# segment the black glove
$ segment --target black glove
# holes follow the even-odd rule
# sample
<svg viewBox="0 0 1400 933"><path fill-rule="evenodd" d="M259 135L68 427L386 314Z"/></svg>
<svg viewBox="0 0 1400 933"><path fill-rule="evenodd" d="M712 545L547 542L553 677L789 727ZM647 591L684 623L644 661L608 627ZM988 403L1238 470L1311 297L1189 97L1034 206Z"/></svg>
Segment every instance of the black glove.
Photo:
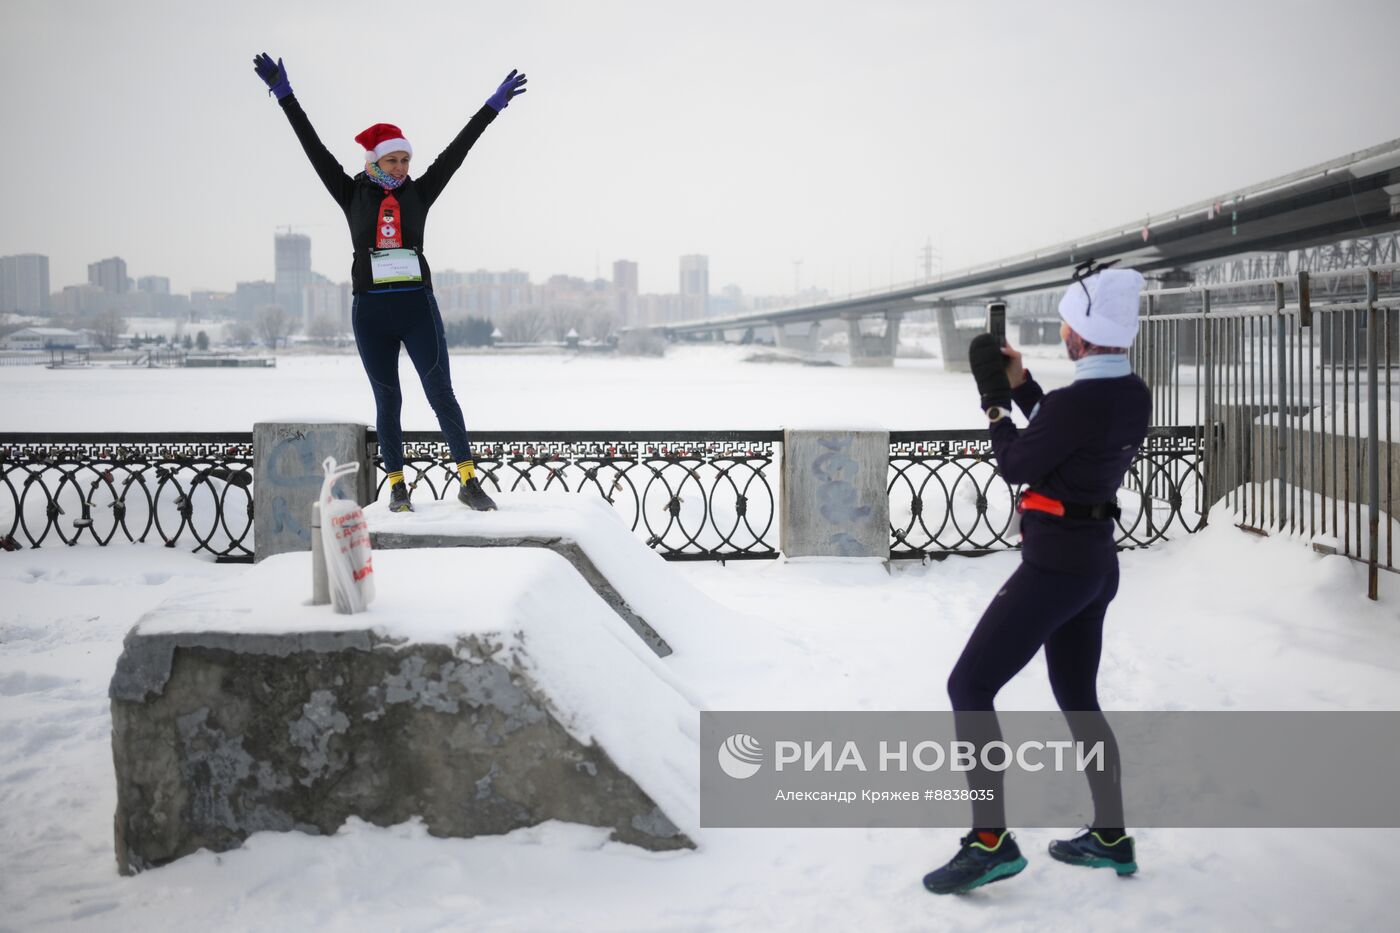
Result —
<svg viewBox="0 0 1400 933"><path fill-rule="evenodd" d="M998 338L988 333L981 333L972 339L969 349L969 364L980 394L981 405L984 410L995 407L1009 408L1011 400L1011 389L1006 370L1007 357L1001 352L1001 344Z"/></svg>

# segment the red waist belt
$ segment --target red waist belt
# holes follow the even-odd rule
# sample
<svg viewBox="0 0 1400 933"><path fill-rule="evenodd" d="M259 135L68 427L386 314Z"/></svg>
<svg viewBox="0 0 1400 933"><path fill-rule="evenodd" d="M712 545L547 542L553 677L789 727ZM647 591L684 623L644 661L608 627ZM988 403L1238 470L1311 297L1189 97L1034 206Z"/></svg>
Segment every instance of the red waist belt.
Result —
<svg viewBox="0 0 1400 933"><path fill-rule="evenodd" d="M1115 502L1110 502L1091 505L1064 502L1030 490L1023 490L1018 499L1017 512L1038 511L1061 517L1098 520L1107 519L1118 519L1121 515L1121 510Z"/></svg>

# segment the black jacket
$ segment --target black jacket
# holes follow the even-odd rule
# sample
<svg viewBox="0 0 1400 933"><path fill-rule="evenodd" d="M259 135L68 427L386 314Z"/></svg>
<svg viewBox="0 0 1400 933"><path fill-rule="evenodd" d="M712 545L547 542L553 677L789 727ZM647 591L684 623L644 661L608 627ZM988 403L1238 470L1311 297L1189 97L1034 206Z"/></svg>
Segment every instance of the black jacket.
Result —
<svg viewBox="0 0 1400 933"><path fill-rule="evenodd" d="M1026 381L1013 392L1013 398L1028 418L1038 403L1040 408L1025 429L1018 429L1008 416L990 424L993 450L1003 479L1012 484L1027 484L1032 490L1064 502L1088 505L1112 502L1148 431L1151 413L1150 388L1137 376L1079 380L1046 394L1028 372ZM1052 517L1043 512L1027 511L1022 518L1022 560L1046 570L1068 573L1106 573L1117 567L1115 521Z"/></svg>
<svg viewBox="0 0 1400 933"><path fill-rule="evenodd" d="M340 163L322 143L294 95L287 95L280 103L314 169L327 189L345 213L350 229L354 253L351 274L353 295L362 294L371 287L369 253L375 244L379 209L386 191L362 172L352 178L344 172ZM407 180L393 192L400 205L403 245L419 252L425 288L431 289L430 269L422 253L426 215L477 139L498 114L489 106L483 106L421 176ZM418 287L406 284L397 287Z"/></svg>

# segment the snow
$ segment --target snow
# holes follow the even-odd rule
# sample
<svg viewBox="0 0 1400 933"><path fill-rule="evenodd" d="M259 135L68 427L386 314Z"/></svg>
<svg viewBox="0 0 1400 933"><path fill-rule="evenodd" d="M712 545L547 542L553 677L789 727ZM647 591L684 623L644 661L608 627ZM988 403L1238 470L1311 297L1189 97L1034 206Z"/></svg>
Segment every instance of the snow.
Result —
<svg viewBox="0 0 1400 933"><path fill-rule="evenodd" d="M790 426L854 426L909 430L983 426L974 384L966 374L946 373L940 359L897 360L894 368L879 369L743 363L756 348L680 346L663 358L616 358L599 355L456 354L452 361L454 386L470 430L770 430ZM0 398L25 398L23 406L8 406L0 416L0 431L250 431L253 423L313 412L315 422L373 422L373 398L358 356L279 356L275 369L90 369L34 371L0 366ZM438 430L407 356L400 358L400 382L404 389L403 425L406 430ZM1037 377L1047 389L1070 380L1073 365L1061 357L1035 362Z"/></svg>
<svg viewBox="0 0 1400 933"><path fill-rule="evenodd" d="M678 565L667 562L629 529L619 513L596 496L564 493L500 493L495 495L497 512L475 513L464 509L454 500L422 502L410 513L389 513L386 502L375 503L365 510L371 531L411 535L470 535L492 537L560 537L576 542L624 600L644 619L656 626L666 623L658 632L675 650L671 662L689 668L689 658L703 656L707 662L723 646L736 653L747 645L747 655L763 658L773 646L752 619L746 619L721 606L688 583ZM705 697L712 708L716 698Z"/></svg>
<svg viewBox="0 0 1400 933"><path fill-rule="evenodd" d="M607 831L553 823L501 837L441 841L414 824L381 829L351 821L334 839L260 833L234 853L196 855L130 879L116 876L110 829L114 805L106 689L123 636L140 615L163 603L177 610L201 592L235 587L252 603L305 597L305 556L288 554L253 567L218 566L164 547L21 551L0 558L0 929L581 929L961 929L993 922L1005 929L1079 929L1097 923L1118 929L1388 926L1388 882L1397 867L1396 831L1137 831L1142 874L1130 881L1059 865L1040 854L1055 830L1019 833L1032 865L1017 880L964 898L934 899L919 887L920 874L952 853L952 830L703 830L698 852L657 855L606 841ZM1379 604L1364 598L1364 568L1342 557L1317 555L1291 541L1251 537L1221 522L1200 534L1123 556L1123 587L1109 617L1100 689L1106 706L1121 709L1400 709L1400 632L1396 580L1386 574ZM666 661L649 658L700 694L733 708L946 709L943 681L983 606L1017 559L1009 554L920 565L818 560L661 566L764 639L761 664L745 663L742 646L697 640ZM431 635L430 615L446 612L440 588L404 585L424 575L443 580L447 560L473 605L500 606L479 579L494 579L523 613L555 614L559 605L602 606L591 591L572 589L543 552L472 552L469 563L451 552L381 551L376 556L381 596L363 620ZM623 624L586 608L570 613L595 636L560 639L560 649L608 665L615 696L638 696L652 674L640 673L650 654ZM657 712L648 701L608 707L616 733L599 738L637 760L675 722L680 699ZM1038 659L998 699L1003 708L1049 708L1053 701ZM545 653L538 662L567 674L568 660ZM682 629L661 618L662 633L683 639ZM541 595L536 606L518 601L522 588Z"/></svg>
<svg viewBox="0 0 1400 933"><path fill-rule="evenodd" d="M115 804L107 689L125 634L146 613L148 625L186 625L221 593L318 623L330 610L299 606L310 592L304 555L288 555L253 566L217 565L178 549L131 545L0 552L0 931L329 930L936 930L1390 929L1400 833L1392 830L1135 830L1142 872L1130 880L1051 862L1044 847L1076 827L1017 833L1031 865L1016 879L956 899L928 896L918 879L955 851L957 830L697 830L698 851L657 854L607 841L607 830L553 822L495 838L434 839L416 822L382 829L352 820L333 838L261 833L236 852L197 854L129 879L117 876L111 827ZM433 639L491 613L541 633L537 662L579 728L622 750L646 787L670 785L665 806L683 823L696 759L660 778L661 766L688 745L694 708L902 710L947 709L945 680L973 625L1019 557L1012 553L923 564L819 560L668 564L638 551L597 514L571 530L601 559L677 653L660 660L551 554L377 552L378 600L361 622ZM1343 557L1319 555L1297 540L1240 533L1218 507L1207 530L1122 556L1122 586L1108 618L1099 692L1107 709L1400 710L1400 578L1383 572L1380 601L1365 599L1365 567ZM816 412L839 424L874 420L893 429L977 426L971 379L917 359L884 371L742 364L738 348L684 348L661 361L463 357L453 363L469 424L498 429L774 428ZM275 370L89 372L0 370L0 395L27 399L3 413L3 430L245 430L291 398L323 419L365 417L370 398L355 358L285 358ZM1043 662L1038 657L997 698L1001 709L1053 709ZM552 503L503 497L503 513L478 517L426 509L415 521L540 522ZM420 393L405 391L408 428L433 427ZM1035 360L1036 376L1049 385L1069 376L1065 360Z"/></svg>

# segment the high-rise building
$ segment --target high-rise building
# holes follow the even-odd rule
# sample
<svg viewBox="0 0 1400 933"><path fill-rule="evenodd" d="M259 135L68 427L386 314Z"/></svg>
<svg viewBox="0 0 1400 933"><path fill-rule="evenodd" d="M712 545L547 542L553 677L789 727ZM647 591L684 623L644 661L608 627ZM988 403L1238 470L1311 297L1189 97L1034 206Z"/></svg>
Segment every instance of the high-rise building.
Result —
<svg viewBox="0 0 1400 933"><path fill-rule="evenodd" d="M234 307L234 297L231 293L208 290L195 290L190 293L191 309L198 318L205 319L218 314L233 312Z"/></svg>
<svg viewBox="0 0 1400 933"><path fill-rule="evenodd" d="M498 315L531 305L537 299L536 288L531 284L528 273L518 270L499 272L480 270L469 272L442 271L441 275L435 270L433 274L435 295L444 317L452 320L469 316L494 318Z"/></svg>
<svg viewBox="0 0 1400 933"><path fill-rule="evenodd" d="M13 256L0 257L0 312L16 312L30 314L47 313L50 309L49 284L49 262L47 256L36 254L21 254Z"/></svg>
<svg viewBox="0 0 1400 933"><path fill-rule="evenodd" d="M708 257L704 255L685 255L680 257L680 265L679 292L681 300L681 314L684 319L705 318L708 314L709 279L708 274Z"/></svg>
<svg viewBox="0 0 1400 933"><path fill-rule="evenodd" d="M312 283L311 262L311 240L307 235L287 233L275 235L275 302L294 320L301 320L304 313L304 290Z"/></svg>
<svg viewBox="0 0 1400 933"><path fill-rule="evenodd" d="M130 291L130 282L125 261L119 257L111 257L88 265L88 283L110 294L124 294Z"/></svg>
<svg viewBox="0 0 1400 933"><path fill-rule="evenodd" d="M613 263L613 275L614 309L621 324L626 325L637 323L639 310L638 265L635 261L618 260Z"/></svg>
<svg viewBox="0 0 1400 933"><path fill-rule="evenodd" d="M308 335L328 336L326 329L333 325L335 334L349 333L351 329L350 311L352 300L349 283L336 283L321 275L312 272L312 281L306 288L303 295L304 317L302 321L302 332Z"/></svg>
<svg viewBox="0 0 1400 933"><path fill-rule="evenodd" d="M52 295L51 307L55 314L70 317L88 317L114 310L120 310L120 300L111 293L94 284L66 285L61 292Z"/></svg>
<svg viewBox="0 0 1400 933"><path fill-rule="evenodd" d="M144 276L137 279L136 285L139 292L163 295L170 295L170 278L161 276Z"/></svg>
<svg viewBox="0 0 1400 933"><path fill-rule="evenodd" d="M274 283L265 281L237 283L233 302L235 316L244 321L252 322L260 311L277 303Z"/></svg>

